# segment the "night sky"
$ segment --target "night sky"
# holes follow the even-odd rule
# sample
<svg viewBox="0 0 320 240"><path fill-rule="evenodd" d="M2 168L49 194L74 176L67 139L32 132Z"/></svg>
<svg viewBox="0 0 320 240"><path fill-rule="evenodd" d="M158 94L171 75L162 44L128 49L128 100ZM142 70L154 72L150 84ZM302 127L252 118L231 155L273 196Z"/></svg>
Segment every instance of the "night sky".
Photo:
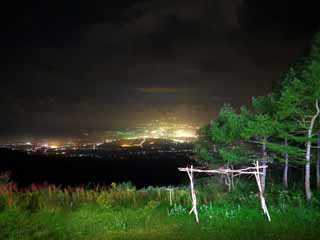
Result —
<svg viewBox="0 0 320 240"><path fill-rule="evenodd" d="M205 123L215 116L223 102L230 102L236 107L249 103L251 96L263 95L270 92L272 83L279 80L281 74L305 52L312 36L318 27L320 21L316 6L309 1L253 0L167 0L139 1L119 0L115 1L81 0L56 1L31 0L22 2L13 0L8 3L1 3L1 33L0 37L1 55L0 106L1 113L0 124L0 137L25 135L42 136L75 134L80 131L103 130L138 125L152 120L175 116L179 121L200 125Z"/></svg>

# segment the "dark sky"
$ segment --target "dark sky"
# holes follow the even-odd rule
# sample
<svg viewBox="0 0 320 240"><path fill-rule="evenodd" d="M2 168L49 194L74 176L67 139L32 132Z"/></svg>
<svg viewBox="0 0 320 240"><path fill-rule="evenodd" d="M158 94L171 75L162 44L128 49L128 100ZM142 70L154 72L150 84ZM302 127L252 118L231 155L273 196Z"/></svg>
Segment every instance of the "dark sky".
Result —
<svg viewBox="0 0 320 240"><path fill-rule="evenodd" d="M81 130L101 130L119 127L132 126L156 119L175 116L182 122L204 124L215 115L224 102L229 102L237 106L248 104L252 96L264 95L271 90L271 86L294 61L305 52L310 40L320 21L316 6L309 1L269 0L171 0L136 1L122 0L112 1L58 0L52 1L31 0L27 1L11 1L1 6L1 34L0 38L1 54L0 111L0 136L27 135L65 135L77 133Z"/></svg>

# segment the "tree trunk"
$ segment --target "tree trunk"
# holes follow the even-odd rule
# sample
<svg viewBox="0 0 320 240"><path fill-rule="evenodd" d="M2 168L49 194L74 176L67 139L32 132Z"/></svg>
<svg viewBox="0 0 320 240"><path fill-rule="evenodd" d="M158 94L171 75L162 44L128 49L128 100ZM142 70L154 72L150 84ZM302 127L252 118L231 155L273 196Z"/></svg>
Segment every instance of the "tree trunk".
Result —
<svg viewBox="0 0 320 240"><path fill-rule="evenodd" d="M311 146L312 142L311 141L314 125L316 120L320 113L320 109L319 107L318 100L316 100L316 110L317 110L316 114L312 117L309 128L307 134L307 139L305 160L306 160L305 169L305 189L306 199L311 201L312 195L310 184L310 169L311 151Z"/></svg>
<svg viewBox="0 0 320 240"><path fill-rule="evenodd" d="M320 191L320 132L317 137L317 154L316 169L316 180L317 190Z"/></svg>
<svg viewBox="0 0 320 240"><path fill-rule="evenodd" d="M289 157L287 152L285 152L284 157L285 163L283 171L283 185L285 189L288 189L288 163ZM285 147L289 146L288 145L287 136L285 139Z"/></svg>
<svg viewBox="0 0 320 240"><path fill-rule="evenodd" d="M262 146L262 155L261 166L267 166L267 154L266 143L267 143L266 139L263 139ZM264 174L260 175L261 188L262 194L264 194L266 182L266 178L267 168L263 168L263 173Z"/></svg>

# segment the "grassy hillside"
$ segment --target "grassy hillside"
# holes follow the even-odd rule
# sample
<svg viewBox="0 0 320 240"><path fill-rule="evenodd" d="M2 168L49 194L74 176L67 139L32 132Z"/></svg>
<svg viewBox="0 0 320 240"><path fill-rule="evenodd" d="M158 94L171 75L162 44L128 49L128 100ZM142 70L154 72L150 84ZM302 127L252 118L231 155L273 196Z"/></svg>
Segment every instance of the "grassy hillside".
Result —
<svg viewBox="0 0 320 240"><path fill-rule="evenodd" d="M0 184L0 239L319 239L320 232L319 224L320 220L320 202L314 199L311 204L307 204L304 199L303 193L293 189L289 192L283 191L277 186L268 186L266 197L272 219L271 223L267 221L260 208L255 186L247 183L238 186L236 190L230 193L225 192L224 187L211 181L199 181L197 187L199 202L200 223L196 224L193 215L189 215L190 203L188 188L184 187L175 188L172 206L169 202L169 194L166 188L150 188L137 190L130 184L112 185L108 187L82 188L84 187L62 189L52 186L39 186L33 185L29 188L18 190L14 184Z"/></svg>

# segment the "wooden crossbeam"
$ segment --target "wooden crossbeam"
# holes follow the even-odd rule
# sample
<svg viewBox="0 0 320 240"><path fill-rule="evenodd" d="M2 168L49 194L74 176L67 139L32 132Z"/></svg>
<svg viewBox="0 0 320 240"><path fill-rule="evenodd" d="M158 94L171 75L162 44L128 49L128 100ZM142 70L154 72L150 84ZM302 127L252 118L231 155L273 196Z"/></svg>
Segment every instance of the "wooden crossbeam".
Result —
<svg viewBox="0 0 320 240"><path fill-rule="evenodd" d="M229 175L230 173L234 178L234 176L245 175L254 175L255 177L259 192L259 195L261 206L263 210L264 214L266 214L269 221L271 221L271 220L266 204L260 180L260 175L264 175L263 174L262 170L268 166L259 166L259 162L257 161L254 165L254 167L249 167L241 169L220 168L216 169L207 170L201 169L196 169L191 165L190 169L189 167L183 168L178 168L179 171L183 172L187 172L190 182L190 187L192 203L192 208L189 213L190 215L192 212L195 214L196 222L198 223L199 221L197 207L197 201L196 194L194 186L194 177L193 173L219 174Z"/></svg>

